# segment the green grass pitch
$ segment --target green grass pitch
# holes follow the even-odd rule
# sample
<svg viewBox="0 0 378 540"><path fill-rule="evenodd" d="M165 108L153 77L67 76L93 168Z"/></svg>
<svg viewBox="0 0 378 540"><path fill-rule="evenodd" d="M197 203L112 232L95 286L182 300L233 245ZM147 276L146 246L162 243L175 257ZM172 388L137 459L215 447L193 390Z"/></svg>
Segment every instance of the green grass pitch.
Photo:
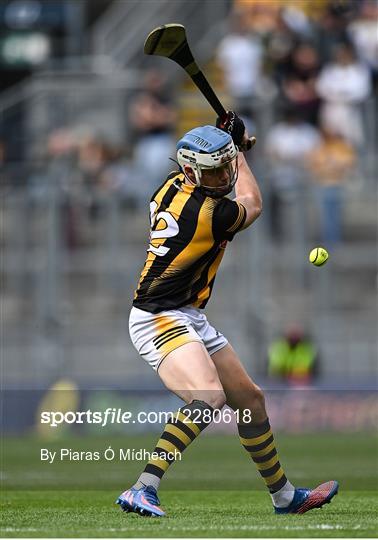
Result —
<svg viewBox="0 0 378 540"><path fill-rule="evenodd" d="M182 462L173 465L163 482L160 494L162 505L168 517L160 519L142 518L136 515L122 513L114 502L119 493L131 484L143 466L143 462L119 461L41 463L40 448L102 451L110 445L116 450L120 448L141 448L152 449L157 436L95 437L69 437L53 442L42 441L35 438L8 438L2 440L2 466L1 521L0 536L5 537L299 537L377 537L377 523L378 449L377 438L368 434L277 435L278 448L282 464L291 481L298 486L314 486L329 479L337 479L340 483L340 491L331 504L303 515L275 516L268 496L252 462L240 446L237 437L204 434L184 454Z"/></svg>

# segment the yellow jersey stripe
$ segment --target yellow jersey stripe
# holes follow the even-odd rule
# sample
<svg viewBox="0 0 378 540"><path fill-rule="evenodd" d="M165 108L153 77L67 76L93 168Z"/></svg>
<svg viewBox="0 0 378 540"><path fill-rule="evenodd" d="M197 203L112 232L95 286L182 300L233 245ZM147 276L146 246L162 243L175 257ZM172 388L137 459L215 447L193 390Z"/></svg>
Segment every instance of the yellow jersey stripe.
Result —
<svg viewBox="0 0 378 540"><path fill-rule="evenodd" d="M161 277L164 277L176 268L180 269L185 268L195 260L199 258L201 254L210 250L214 242L212 237L211 224L209 217L211 214L213 203L206 200L200 210L198 217L197 226L193 237L185 249L181 251L168 267ZM181 213L182 208L181 206L180 211Z"/></svg>
<svg viewBox="0 0 378 540"><path fill-rule="evenodd" d="M215 276L219 266L224 254L224 250L220 250L220 251L216 258L208 270L208 274L207 287L203 289L198 295L196 302L193 305L198 308L203 302L205 300L209 298L210 294L210 285L212 281Z"/></svg>
<svg viewBox="0 0 378 540"><path fill-rule="evenodd" d="M236 201L238 205L239 209L239 213L236 221L233 226L231 226L228 230L228 232L234 232L240 225L245 216L246 212L245 207L238 202Z"/></svg>
<svg viewBox="0 0 378 540"><path fill-rule="evenodd" d="M147 255L147 259L144 267L141 274L140 278L134 297L135 298L148 272L151 267L157 256L153 253L150 250ZM165 184L156 195L154 200L157 202L158 206L160 205L164 196L175 180L176 180L177 176L167 181Z"/></svg>
<svg viewBox="0 0 378 540"><path fill-rule="evenodd" d="M182 211L191 195L184 192L182 197L173 199L169 206L169 213L178 221L180 217ZM187 249L182 250L180 254L171 262L162 274L158 276L153 280L148 288L148 292L150 292L160 283L168 273L168 275L174 271L175 265L175 260L183 253L187 253ZM165 239L164 240L160 245L164 245Z"/></svg>

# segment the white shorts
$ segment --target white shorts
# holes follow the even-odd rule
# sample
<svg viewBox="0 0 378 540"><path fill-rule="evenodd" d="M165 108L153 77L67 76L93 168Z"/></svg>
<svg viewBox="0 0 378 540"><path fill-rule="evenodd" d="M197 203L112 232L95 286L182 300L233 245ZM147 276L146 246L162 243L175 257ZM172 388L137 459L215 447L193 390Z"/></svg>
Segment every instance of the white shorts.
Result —
<svg viewBox="0 0 378 540"><path fill-rule="evenodd" d="M153 369L157 371L163 359L171 352L186 343L196 341L204 344L210 356L229 343L223 335L210 325L204 313L193 307L185 307L172 310L168 310L155 314L132 307L129 320L129 331L132 342L137 351L149 364Z"/></svg>

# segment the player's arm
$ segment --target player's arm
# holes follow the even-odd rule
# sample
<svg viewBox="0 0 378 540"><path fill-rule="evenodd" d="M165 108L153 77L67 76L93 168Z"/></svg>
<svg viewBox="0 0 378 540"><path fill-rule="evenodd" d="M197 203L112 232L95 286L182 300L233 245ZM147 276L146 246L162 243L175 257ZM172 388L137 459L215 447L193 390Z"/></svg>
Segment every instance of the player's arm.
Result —
<svg viewBox="0 0 378 540"><path fill-rule="evenodd" d="M236 197L233 201L225 197L218 203L213 215L213 230L214 238L232 240L235 234L248 226L255 221L260 214L262 209L262 200L260 191L256 181L245 159L244 155L240 152L238 155L238 164L239 170L238 179L235 186Z"/></svg>
<svg viewBox="0 0 378 540"><path fill-rule="evenodd" d="M235 186L235 190L236 196L234 200L243 205L246 211L246 216L243 227L245 228L252 224L260 215L262 210L262 198L260 190L256 180L247 162L243 153L239 151L238 158L238 164L239 170L238 179Z"/></svg>
<svg viewBox="0 0 378 540"><path fill-rule="evenodd" d="M235 187L236 196L235 201L240 204L245 208L246 214L243 226L240 228L246 228L258 218L262 210L262 200L261 193L255 178L246 160L242 151L239 151L238 158L238 165L239 169L238 178ZM245 128L244 122L240 119L236 113L232 111L228 111L227 119L224 123L218 116L216 123L217 127L230 134L236 146L241 150L250 150L255 141L254 137L250 138Z"/></svg>

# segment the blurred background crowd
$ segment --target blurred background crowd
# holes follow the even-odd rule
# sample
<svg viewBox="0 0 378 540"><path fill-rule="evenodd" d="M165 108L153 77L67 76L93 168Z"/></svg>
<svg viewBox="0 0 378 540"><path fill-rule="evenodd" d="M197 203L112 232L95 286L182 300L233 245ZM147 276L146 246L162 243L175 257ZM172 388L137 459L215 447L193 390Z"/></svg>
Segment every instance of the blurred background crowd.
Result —
<svg viewBox="0 0 378 540"><path fill-rule="evenodd" d="M192 51L227 108L237 110L258 141L249 158L264 195L264 211L261 220L234 242L218 279L208 316L237 346L251 374L286 380L372 384L376 376L376 236L378 9L376 0L112 0L4 0L0 7L0 148L1 182L3 318L6 381L11 385L49 384L61 376L70 376L78 382L113 384L151 375L128 342L126 318L137 276L145 255L149 197L167 173L175 168L175 141L186 131L199 124L216 122L213 111L178 66L165 59L143 56L143 40L154 27L171 21L185 24ZM318 243L331 251L328 266L317 270L307 263L307 252ZM286 349L304 340L307 351L300 356L297 374Z"/></svg>

